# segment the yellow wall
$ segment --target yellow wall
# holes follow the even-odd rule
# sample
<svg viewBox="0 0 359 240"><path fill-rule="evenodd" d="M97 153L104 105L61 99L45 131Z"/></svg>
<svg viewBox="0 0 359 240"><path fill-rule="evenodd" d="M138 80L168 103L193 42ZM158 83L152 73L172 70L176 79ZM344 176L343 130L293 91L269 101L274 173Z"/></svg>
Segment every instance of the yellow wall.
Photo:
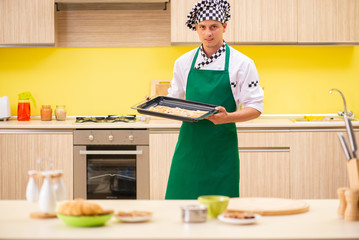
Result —
<svg viewBox="0 0 359 240"><path fill-rule="evenodd" d="M155 48L0 48L0 96L9 96L12 115L16 115L17 101L17 94L26 91L31 91L37 102L37 108L32 108L32 115L39 115L40 105L49 104L54 108L56 105L65 104L69 115L99 115L136 113L129 108L150 93L150 80L171 79L174 61L184 53L194 48L192 47L157 47ZM254 60L258 69L261 84L265 92L265 114L296 114L335 113L343 108L343 104L339 94L328 94L329 88L338 88L345 94L349 110L359 114L359 47L328 47L266 46L234 47Z"/></svg>

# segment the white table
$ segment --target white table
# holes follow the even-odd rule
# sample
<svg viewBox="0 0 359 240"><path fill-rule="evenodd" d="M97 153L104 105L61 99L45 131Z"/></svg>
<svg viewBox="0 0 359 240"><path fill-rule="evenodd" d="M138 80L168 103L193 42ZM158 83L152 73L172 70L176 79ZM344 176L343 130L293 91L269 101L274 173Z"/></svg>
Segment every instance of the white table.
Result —
<svg viewBox="0 0 359 240"><path fill-rule="evenodd" d="M68 227L60 219L29 219L29 212L39 211L37 204L14 200L10 201L2 200L0 204L0 239L138 239L197 239L296 239L359 239L359 222L346 222L338 217L336 213L339 200L304 200L310 204L310 212L294 215L262 217L258 224L248 225L232 225L223 223L216 219L210 219L204 223L182 223L180 205L198 202L194 200L180 201L175 200L165 201L143 200L117 200L95 201L105 209L112 209L116 211L145 210L154 212L154 216L151 221L142 223L126 223L120 222L113 218L103 227L83 228Z"/></svg>

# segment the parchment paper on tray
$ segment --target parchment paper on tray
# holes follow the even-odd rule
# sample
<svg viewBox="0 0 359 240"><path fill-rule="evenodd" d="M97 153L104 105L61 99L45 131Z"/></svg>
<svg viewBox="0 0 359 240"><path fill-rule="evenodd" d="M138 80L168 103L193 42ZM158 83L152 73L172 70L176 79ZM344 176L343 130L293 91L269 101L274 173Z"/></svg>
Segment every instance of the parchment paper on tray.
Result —
<svg viewBox="0 0 359 240"><path fill-rule="evenodd" d="M148 101L143 101L139 103L132 107L132 109L136 109L141 114L156 116L171 119L189 122L196 122L204 119L208 116L219 112L214 108L218 106L209 104L198 102L163 96L158 96Z"/></svg>

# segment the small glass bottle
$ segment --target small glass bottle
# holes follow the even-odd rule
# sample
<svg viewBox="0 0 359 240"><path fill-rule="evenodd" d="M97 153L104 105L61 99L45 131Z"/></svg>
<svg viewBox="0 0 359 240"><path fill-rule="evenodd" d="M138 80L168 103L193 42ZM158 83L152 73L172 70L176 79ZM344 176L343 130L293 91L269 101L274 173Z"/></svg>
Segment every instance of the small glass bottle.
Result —
<svg viewBox="0 0 359 240"><path fill-rule="evenodd" d="M40 110L41 116L41 120L44 121L50 121L52 118L52 110L50 105L42 105L41 112Z"/></svg>
<svg viewBox="0 0 359 240"><path fill-rule="evenodd" d="M66 120L66 112L65 105L57 105L55 111L56 120L62 121Z"/></svg>

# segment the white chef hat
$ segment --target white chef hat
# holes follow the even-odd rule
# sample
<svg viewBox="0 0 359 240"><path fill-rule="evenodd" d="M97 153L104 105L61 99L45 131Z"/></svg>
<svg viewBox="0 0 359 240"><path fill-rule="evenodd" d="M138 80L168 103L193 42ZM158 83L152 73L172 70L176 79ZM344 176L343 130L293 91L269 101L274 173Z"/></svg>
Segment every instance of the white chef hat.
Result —
<svg viewBox="0 0 359 240"><path fill-rule="evenodd" d="M206 20L215 20L220 22L223 24L229 20L230 18L230 4L226 1L228 0L202 0L198 2L197 2L193 8L187 16L186 26L195 31L196 30L195 26L200 22Z"/></svg>

